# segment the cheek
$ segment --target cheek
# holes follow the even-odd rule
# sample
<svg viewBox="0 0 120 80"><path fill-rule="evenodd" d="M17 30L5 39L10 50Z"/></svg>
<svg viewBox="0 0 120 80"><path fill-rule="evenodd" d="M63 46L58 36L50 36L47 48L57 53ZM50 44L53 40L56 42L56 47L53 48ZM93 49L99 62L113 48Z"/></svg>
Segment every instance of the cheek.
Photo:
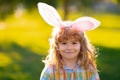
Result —
<svg viewBox="0 0 120 80"><path fill-rule="evenodd" d="M60 46L59 49L61 51L65 50L64 46Z"/></svg>
<svg viewBox="0 0 120 80"><path fill-rule="evenodd" d="M80 51L80 47L76 48Z"/></svg>
<svg viewBox="0 0 120 80"><path fill-rule="evenodd" d="M77 48L76 49L80 52L81 46L79 45L75 47Z"/></svg>
<svg viewBox="0 0 120 80"><path fill-rule="evenodd" d="M64 50L64 46L60 45L58 45L58 49L60 50Z"/></svg>

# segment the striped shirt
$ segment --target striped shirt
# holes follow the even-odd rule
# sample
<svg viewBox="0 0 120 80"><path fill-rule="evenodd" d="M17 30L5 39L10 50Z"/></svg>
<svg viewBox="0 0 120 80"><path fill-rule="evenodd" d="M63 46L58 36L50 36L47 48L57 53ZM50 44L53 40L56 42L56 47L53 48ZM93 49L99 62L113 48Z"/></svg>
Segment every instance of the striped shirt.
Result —
<svg viewBox="0 0 120 80"><path fill-rule="evenodd" d="M64 66L64 69L60 69L62 70L55 72L57 71L55 71L53 66L46 66L43 70L41 74L40 80L99 80L99 76L97 72L86 71L78 66L79 65L76 65L76 69L72 70L74 69L70 69L66 66Z"/></svg>

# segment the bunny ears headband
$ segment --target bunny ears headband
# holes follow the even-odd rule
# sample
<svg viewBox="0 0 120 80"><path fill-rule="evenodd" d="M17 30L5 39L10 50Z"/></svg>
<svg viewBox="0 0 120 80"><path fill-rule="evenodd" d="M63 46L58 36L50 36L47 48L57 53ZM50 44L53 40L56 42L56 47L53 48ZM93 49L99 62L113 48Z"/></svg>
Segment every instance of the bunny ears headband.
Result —
<svg viewBox="0 0 120 80"><path fill-rule="evenodd" d="M44 20L50 25L54 27L71 27L83 32L88 30L92 30L96 28L100 25L100 22L97 20L91 17L83 17L79 18L72 22L68 23L63 22L61 19L61 18L55 8L47 4L39 2L38 4L38 8L39 12Z"/></svg>

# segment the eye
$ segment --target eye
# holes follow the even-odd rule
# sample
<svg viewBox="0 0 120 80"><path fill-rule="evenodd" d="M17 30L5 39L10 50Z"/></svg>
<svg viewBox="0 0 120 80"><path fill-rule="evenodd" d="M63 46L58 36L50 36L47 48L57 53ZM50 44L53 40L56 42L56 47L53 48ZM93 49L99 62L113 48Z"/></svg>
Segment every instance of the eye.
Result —
<svg viewBox="0 0 120 80"><path fill-rule="evenodd" d="M66 45L64 44L68 44L65 42L61 42L61 44Z"/></svg>
<svg viewBox="0 0 120 80"><path fill-rule="evenodd" d="M79 44L79 42L77 41L73 42L71 43L73 44Z"/></svg>
<svg viewBox="0 0 120 80"><path fill-rule="evenodd" d="M73 42L72 44L77 44L77 42Z"/></svg>

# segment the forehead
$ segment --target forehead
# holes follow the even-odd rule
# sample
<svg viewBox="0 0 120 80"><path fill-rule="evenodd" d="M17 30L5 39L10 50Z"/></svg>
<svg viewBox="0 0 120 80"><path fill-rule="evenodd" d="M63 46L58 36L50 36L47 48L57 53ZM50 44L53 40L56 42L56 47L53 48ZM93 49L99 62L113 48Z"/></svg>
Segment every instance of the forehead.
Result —
<svg viewBox="0 0 120 80"><path fill-rule="evenodd" d="M58 42L71 41L80 41L80 39L81 41L80 36L76 35L73 35L69 36L62 36L58 38Z"/></svg>
<svg viewBox="0 0 120 80"><path fill-rule="evenodd" d="M64 39L59 42L79 42L79 40L75 39L70 39L72 38L65 40L67 39Z"/></svg>

